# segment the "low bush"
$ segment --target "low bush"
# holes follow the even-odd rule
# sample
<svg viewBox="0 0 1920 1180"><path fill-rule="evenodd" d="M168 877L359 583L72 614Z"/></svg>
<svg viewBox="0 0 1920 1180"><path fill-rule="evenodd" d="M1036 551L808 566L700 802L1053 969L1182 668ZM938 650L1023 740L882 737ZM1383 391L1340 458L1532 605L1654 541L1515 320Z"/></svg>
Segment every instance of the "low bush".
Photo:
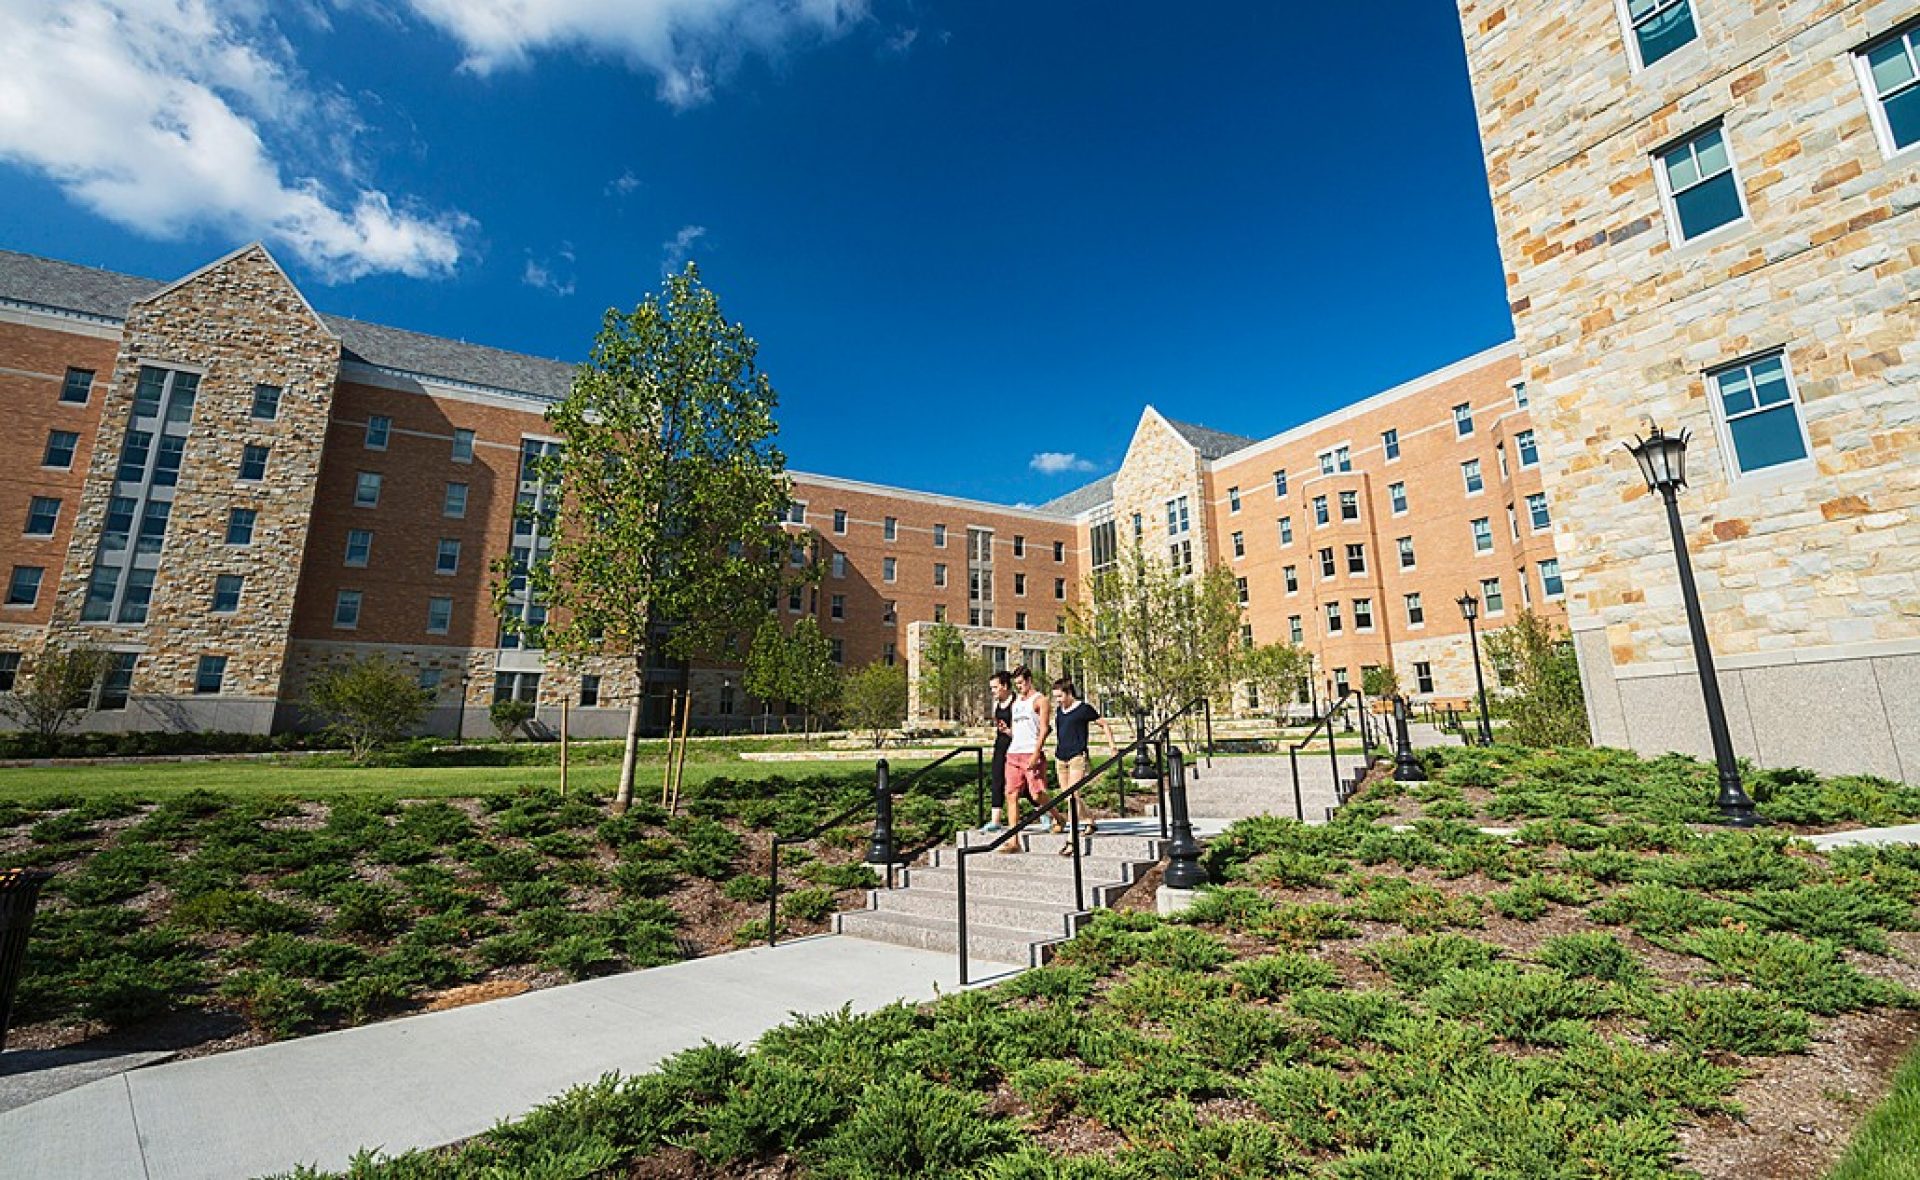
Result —
<svg viewBox="0 0 1920 1180"><path fill-rule="evenodd" d="M1805 1012L1764 993L1746 989L1681 986L1645 1001L1643 1009L1649 1035L1697 1052L1719 1051L1758 1056L1803 1052L1811 1034L1811 1021Z"/></svg>

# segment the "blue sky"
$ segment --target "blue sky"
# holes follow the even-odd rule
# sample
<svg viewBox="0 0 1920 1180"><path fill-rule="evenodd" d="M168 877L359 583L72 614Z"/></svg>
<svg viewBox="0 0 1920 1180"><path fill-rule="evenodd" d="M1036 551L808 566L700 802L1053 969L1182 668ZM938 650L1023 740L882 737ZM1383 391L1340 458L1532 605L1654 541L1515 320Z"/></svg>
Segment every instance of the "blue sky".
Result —
<svg viewBox="0 0 1920 1180"><path fill-rule="evenodd" d="M782 394L783 444L796 468L1008 502L1044 501L1117 464L1142 406L1259 437L1507 339L1511 332L1453 5L1395 0L1369 6L1366 30L1341 5L931 0L12 0L0 12L0 245L162 278L180 275L247 239L264 238L321 309L568 360L583 356L605 308L631 306L675 260L690 257L762 345L762 363ZM1078 457L1067 471L1035 470L1047 452Z"/></svg>

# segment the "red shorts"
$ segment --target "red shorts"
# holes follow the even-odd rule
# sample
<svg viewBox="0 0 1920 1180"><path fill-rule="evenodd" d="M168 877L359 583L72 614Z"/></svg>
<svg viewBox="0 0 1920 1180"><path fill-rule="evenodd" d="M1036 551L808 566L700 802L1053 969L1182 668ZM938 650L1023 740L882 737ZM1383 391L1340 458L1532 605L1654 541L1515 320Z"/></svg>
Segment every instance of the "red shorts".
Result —
<svg viewBox="0 0 1920 1180"><path fill-rule="evenodd" d="M1022 754L1008 753L1006 760L1006 780L1008 795L1017 797L1022 794L1036 801L1047 789L1044 756L1038 753Z"/></svg>

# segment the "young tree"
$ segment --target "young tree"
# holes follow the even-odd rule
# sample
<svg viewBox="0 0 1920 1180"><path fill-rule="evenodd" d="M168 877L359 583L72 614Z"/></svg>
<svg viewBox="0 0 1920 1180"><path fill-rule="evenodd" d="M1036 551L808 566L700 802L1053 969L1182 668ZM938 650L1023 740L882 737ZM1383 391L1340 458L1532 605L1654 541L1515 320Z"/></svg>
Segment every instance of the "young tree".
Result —
<svg viewBox="0 0 1920 1180"><path fill-rule="evenodd" d="M747 692L765 702L787 699L789 681L787 666L789 661L788 638L778 619L770 615L762 621L751 642L743 672L743 685Z"/></svg>
<svg viewBox="0 0 1920 1180"><path fill-rule="evenodd" d="M786 677L786 697L803 708L805 733L810 737L812 723L816 715L830 710L839 695L842 676L840 667L832 660L830 643L813 617L805 617L796 625L787 640Z"/></svg>
<svg viewBox="0 0 1920 1180"><path fill-rule="evenodd" d="M938 623L929 631L921 655L920 695L922 706L932 708L942 720L960 717L966 676L971 671L962 635L956 627L947 623Z"/></svg>
<svg viewBox="0 0 1920 1180"><path fill-rule="evenodd" d="M1364 695L1374 698L1392 698L1399 696L1399 684L1397 675L1392 668L1383 666L1369 666L1363 670L1361 688Z"/></svg>
<svg viewBox="0 0 1920 1180"><path fill-rule="evenodd" d="M1276 717L1284 713L1287 702L1295 699L1301 682L1312 675L1312 655L1304 649L1291 644L1275 642L1250 649L1242 654L1242 677L1256 686L1263 701L1267 701Z"/></svg>
<svg viewBox="0 0 1920 1180"><path fill-rule="evenodd" d="M877 749L882 744L887 733L900 727L907 718L908 684L905 668L875 662L846 675L842 697L842 716L849 727L868 733Z"/></svg>
<svg viewBox="0 0 1920 1180"><path fill-rule="evenodd" d="M92 689L108 670L112 657L102 649L84 645L68 647L49 642L35 659L13 692L0 694L0 714L35 736L40 749L49 754L55 752L59 736L88 712Z"/></svg>
<svg viewBox="0 0 1920 1180"><path fill-rule="evenodd" d="M1505 739L1528 746L1587 746L1591 739L1576 655L1567 631L1524 609L1513 623L1483 638L1491 662L1511 670L1506 678L1509 688L1501 703L1510 720L1502 732Z"/></svg>
<svg viewBox="0 0 1920 1180"><path fill-rule="evenodd" d="M630 661L643 687L650 650L658 642L675 658L693 658L754 627L784 576L766 550L787 543L774 529L791 499L782 453L774 446L776 391L756 366L757 345L740 324L728 322L692 263L629 313L608 310L588 361L577 370L571 390L546 416L566 445L537 459L538 476L557 492L551 549L524 572L528 595L552 612L539 624L519 609L518 571L509 557L495 564L494 597L506 624L561 658L616 654ZM631 804L644 692L632 699L614 811L622 814Z"/></svg>
<svg viewBox="0 0 1920 1180"><path fill-rule="evenodd" d="M329 666L313 678L308 688L307 707L326 722L328 732L347 745L355 761L363 761L380 746L397 740L419 724L428 709L433 693L420 687L416 677L401 664L382 656L372 656Z"/></svg>
<svg viewBox="0 0 1920 1180"><path fill-rule="evenodd" d="M504 741L510 741L538 714L534 703L512 698L494 701L489 710L489 718L499 738Z"/></svg>

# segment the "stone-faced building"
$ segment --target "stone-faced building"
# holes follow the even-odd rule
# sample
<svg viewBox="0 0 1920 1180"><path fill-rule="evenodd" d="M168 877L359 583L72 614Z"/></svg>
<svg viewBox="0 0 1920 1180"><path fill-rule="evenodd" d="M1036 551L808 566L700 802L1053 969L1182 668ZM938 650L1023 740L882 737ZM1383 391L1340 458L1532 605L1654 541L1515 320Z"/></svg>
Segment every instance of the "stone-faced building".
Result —
<svg viewBox="0 0 1920 1180"><path fill-rule="evenodd" d="M1707 752L1707 731L1665 519L1622 445L1652 424L1693 435L1682 507L1737 751L1761 763L1920 778L1920 242L1920 15L1909 1L1572 0L1556 5L1461 0L1459 6L1517 335L1559 529L1568 603L1597 741L1649 751Z"/></svg>
<svg viewBox="0 0 1920 1180"><path fill-rule="evenodd" d="M514 510L547 494L527 463L556 440L542 414L571 382L571 365L316 313L261 246L251 246L171 284L0 251L0 402L13 425L0 439L0 691L6 691L48 637L108 648L115 663L93 692L92 728L266 731L301 725L300 702L315 671L341 659L378 652L412 667L437 698L429 729L444 734L485 732L487 706L504 696L533 701L550 724L566 700L578 733L619 733L639 678L620 660L561 666L502 630L489 589L495 559L538 552L542 517ZM1490 630L1528 605L1559 618L1560 575L1537 471L1547 452L1535 438L1511 346L1474 357L1263 441L1171 422L1149 408L1117 473L1032 510L796 472L789 529L812 536L820 578L774 605L784 622L813 616L846 666L902 661L914 668L929 629L949 622L997 665L1054 668L1068 613L1092 570L1137 541L1183 565L1227 564L1242 581L1249 641L1291 641L1312 650L1328 684L1357 683L1367 665L1393 665L1417 695L1466 698L1474 682L1455 596L1479 594ZM648 726L665 726L668 688L692 690L694 726L721 730L772 720L767 703L748 700L737 668L659 661L647 671Z"/></svg>

